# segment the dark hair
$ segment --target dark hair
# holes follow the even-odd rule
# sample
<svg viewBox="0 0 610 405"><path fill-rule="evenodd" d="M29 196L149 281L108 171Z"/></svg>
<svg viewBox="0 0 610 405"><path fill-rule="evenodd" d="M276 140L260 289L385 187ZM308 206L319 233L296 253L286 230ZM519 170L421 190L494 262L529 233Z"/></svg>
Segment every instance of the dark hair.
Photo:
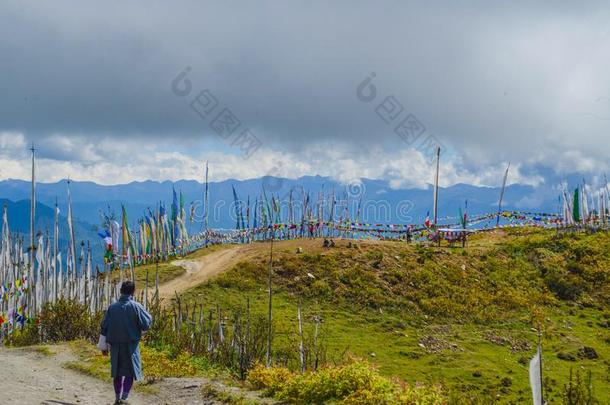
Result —
<svg viewBox="0 0 610 405"><path fill-rule="evenodd" d="M135 291L135 284L133 281L127 280L129 281L125 281L121 284L120 293L123 295L133 295Z"/></svg>

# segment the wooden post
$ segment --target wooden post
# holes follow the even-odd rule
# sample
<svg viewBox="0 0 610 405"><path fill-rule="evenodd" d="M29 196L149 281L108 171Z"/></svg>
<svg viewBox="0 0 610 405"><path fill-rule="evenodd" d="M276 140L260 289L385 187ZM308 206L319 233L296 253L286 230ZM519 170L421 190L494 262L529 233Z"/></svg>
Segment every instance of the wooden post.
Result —
<svg viewBox="0 0 610 405"><path fill-rule="evenodd" d="M224 334L222 320L222 315L221 310L219 304L217 304L217 310L218 324L218 328L219 342L222 343L224 342Z"/></svg>
<svg viewBox="0 0 610 405"><path fill-rule="evenodd" d="M433 222L435 228L437 224L438 212L438 199L439 179L440 157L440 147L437 147L436 156L436 168L434 188L433 214Z"/></svg>
<svg viewBox="0 0 610 405"><path fill-rule="evenodd" d="M497 218L496 223L496 227L500 226L499 225L500 218L502 206L502 203L505 191L506 184L510 166L510 161L504 175L503 180L501 192L499 200Z"/></svg>
<svg viewBox="0 0 610 405"><path fill-rule="evenodd" d="M298 324L300 341L299 348L300 355L301 369L301 373L304 373L306 369L305 358L304 346L303 339L303 328L302 324L301 307L301 303L299 300L298 307Z"/></svg>
<svg viewBox="0 0 610 405"><path fill-rule="evenodd" d="M35 206L36 202L35 183L35 150L33 142L30 150L32 151L31 160L31 202L30 225L30 241L29 256L30 274L28 279L31 284L33 304L29 310L30 314L35 315L37 306L36 297L36 280L33 279L34 273L35 230Z"/></svg>
<svg viewBox="0 0 610 405"><path fill-rule="evenodd" d="M148 278L149 280L149 270L147 266L146 273L145 287L144 298L144 308L147 309L148 309L148 287L149 283Z"/></svg>
<svg viewBox="0 0 610 405"><path fill-rule="evenodd" d="M266 366L271 367L272 345L272 300L273 296L272 287L273 261L273 252L274 232L272 226L272 234L270 248L269 270L268 273L268 287L269 291L268 296L268 336L267 343L266 362Z"/></svg>
<svg viewBox="0 0 610 405"><path fill-rule="evenodd" d="M541 328L539 325L538 332L538 346L540 353L540 360L539 364L540 372L540 396L541 404L543 405L545 404L544 400L544 396L543 391L544 393L543 376L543 362L542 355L541 334Z"/></svg>
<svg viewBox="0 0 610 405"><path fill-rule="evenodd" d="M320 317L316 316L314 320L315 324L314 337L314 354L315 352L314 359L314 371L317 371L318 365L318 357L319 353L318 346L318 335L319 331Z"/></svg>

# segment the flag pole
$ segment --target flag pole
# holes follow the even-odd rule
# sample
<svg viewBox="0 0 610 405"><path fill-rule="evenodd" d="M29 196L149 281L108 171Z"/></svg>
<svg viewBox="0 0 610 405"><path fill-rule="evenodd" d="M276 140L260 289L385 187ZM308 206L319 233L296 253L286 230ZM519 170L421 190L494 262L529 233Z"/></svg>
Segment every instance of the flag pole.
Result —
<svg viewBox="0 0 610 405"><path fill-rule="evenodd" d="M543 384L543 367L541 339L541 328L539 325L538 332L538 348L540 355L539 367L540 373L540 396L541 404L544 405Z"/></svg>
<svg viewBox="0 0 610 405"><path fill-rule="evenodd" d="M509 162L504 175L501 192L498 206L498 210L496 223L496 227L500 226L499 225L500 218L502 207L503 198L504 196L507 179L510 167L510 162Z"/></svg>
<svg viewBox="0 0 610 405"><path fill-rule="evenodd" d="M268 286L269 290L268 297L269 302L268 303L268 334L266 356L266 363L267 367L271 367L272 333L272 299L273 295L272 288L273 261L273 251L274 233L273 224L271 225L272 231L270 246L269 273L268 271Z"/></svg>
<svg viewBox="0 0 610 405"><path fill-rule="evenodd" d="M53 260L54 282L54 302L56 302L58 298L58 284L59 270L62 270L57 268L58 263L59 241L58 243L59 235L59 210L56 196L55 206L54 227L54 255Z"/></svg>
<svg viewBox="0 0 610 405"><path fill-rule="evenodd" d="M438 197L439 179L440 157L440 147L437 147L436 154L436 171L435 176L434 193L433 216L433 224L435 228L437 224L438 208Z"/></svg>
<svg viewBox="0 0 610 405"><path fill-rule="evenodd" d="M35 233L35 205L36 201L35 186L35 150L34 143L32 143L31 149L31 205L30 228L30 249L33 255L34 246ZM33 263L33 261L30 262Z"/></svg>
<svg viewBox="0 0 610 405"><path fill-rule="evenodd" d="M33 299L33 303L32 308L29 308L30 314L33 308L35 314L36 308L36 282L38 281L33 279L34 273L34 262L35 240L35 206L36 202L35 181L35 150L34 144L32 141L31 152L31 202L30 225L30 246L29 253L30 275L28 279L32 284L34 291L32 295Z"/></svg>
<svg viewBox="0 0 610 405"><path fill-rule="evenodd" d="M209 167L208 165L208 161L206 161L205 172L205 182L204 205L204 209L205 207L204 216L204 229L206 233L205 240L205 245L207 248L208 240L208 225L209 203L209 194L208 171Z"/></svg>

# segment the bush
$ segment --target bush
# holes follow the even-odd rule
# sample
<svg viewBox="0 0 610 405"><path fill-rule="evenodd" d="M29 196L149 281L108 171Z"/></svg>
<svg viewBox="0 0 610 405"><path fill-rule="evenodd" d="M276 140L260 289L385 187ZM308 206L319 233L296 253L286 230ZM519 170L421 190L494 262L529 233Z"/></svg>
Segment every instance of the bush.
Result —
<svg viewBox="0 0 610 405"><path fill-rule="evenodd" d="M140 345L142 361L146 377L153 380L166 377L191 377L197 375L198 371L192 361L191 355L185 352L181 353L173 359L168 353L150 348L145 345Z"/></svg>
<svg viewBox="0 0 610 405"><path fill-rule="evenodd" d="M569 382L564 385L564 389L562 393L562 403L566 405L595 405L601 403L595 397L592 390L591 377L591 372L588 372L586 378L582 377L581 373L577 370L576 375L570 368Z"/></svg>
<svg viewBox="0 0 610 405"><path fill-rule="evenodd" d="M102 312L91 314L87 306L74 300L59 299L56 303L48 303L44 305L38 317L33 320L33 322L28 322L22 330L17 330L7 338L7 344L15 346L23 346L49 342L53 343L81 339L85 339L93 342L97 341L99 336L100 324L103 314Z"/></svg>
<svg viewBox="0 0 610 405"><path fill-rule="evenodd" d="M294 375L290 371L285 368L280 367L268 368L261 365L258 365L249 372L247 380L252 386L254 388L258 390L264 390L266 394L271 396L282 391L287 383Z"/></svg>
<svg viewBox="0 0 610 405"><path fill-rule="evenodd" d="M47 303L43 308L38 319L43 342L54 342L67 341L79 339L84 339L94 342L99 338L100 324L103 316L102 312L91 314L88 307L84 304L79 303L74 300L66 300L62 299L54 303Z"/></svg>
<svg viewBox="0 0 610 405"><path fill-rule="evenodd" d="M584 291L584 284L582 280L579 276L569 273L564 274L552 273L545 277L546 286L560 299L565 300L577 300Z"/></svg>
<svg viewBox="0 0 610 405"><path fill-rule="evenodd" d="M249 372L248 380L255 389L263 389L266 393L286 402L296 404L317 404L335 401L345 404L434 404L444 403L444 399L440 388L420 385L410 386L396 382L381 376L367 362L357 361L341 366L325 367L316 372L301 374L292 373L286 369L281 367L267 368L259 365Z"/></svg>
<svg viewBox="0 0 610 405"><path fill-rule="evenodd" d="M6 341L7 345L20 347L23 346L28 346L35 345L41 342L40 332L38 327L35 323L27 322L22 329L16 328L11 334L6 337Z"/></svg>

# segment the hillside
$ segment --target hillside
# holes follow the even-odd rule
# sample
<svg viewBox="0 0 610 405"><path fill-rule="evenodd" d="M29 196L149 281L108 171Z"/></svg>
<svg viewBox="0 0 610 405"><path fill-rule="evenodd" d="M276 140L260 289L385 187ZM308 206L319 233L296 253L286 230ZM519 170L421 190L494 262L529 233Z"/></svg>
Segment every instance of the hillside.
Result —
<svg viewBox="0 0 610 405"><path fill-rule="evenodd" d="M527 365L535 350L537 334L532 328L540 324L543 329L544 368L549 401L555 403L569 378L570 370L592 373L593 387L598 398L610 398L610 235L605 233L589 234L578 233L558 234L554 231L535 229L512 229L479 234L473 237L466 249L429 247L393 242L356 241L339 240L335 248L323 249L320 240L307 240L276 242L274 248L274 317L276 324L275 351L297 345L297 302L302 301L306 338L311 338L314 316L323 318L320 338L325 348L324 355L329 362L352 356L362 357L377 365L382 373L413 382L440 383L452 392L473 400L495 398L502 403L528 403L530 396ZM255 313L266 314L269 243L262 243L248 254L248 261L239 261L227 271L204 283L185 292L184 296L210 307L219 304L224 308L242 309L248 298ZM284 359L294 366L298 359Z"/></svg>

